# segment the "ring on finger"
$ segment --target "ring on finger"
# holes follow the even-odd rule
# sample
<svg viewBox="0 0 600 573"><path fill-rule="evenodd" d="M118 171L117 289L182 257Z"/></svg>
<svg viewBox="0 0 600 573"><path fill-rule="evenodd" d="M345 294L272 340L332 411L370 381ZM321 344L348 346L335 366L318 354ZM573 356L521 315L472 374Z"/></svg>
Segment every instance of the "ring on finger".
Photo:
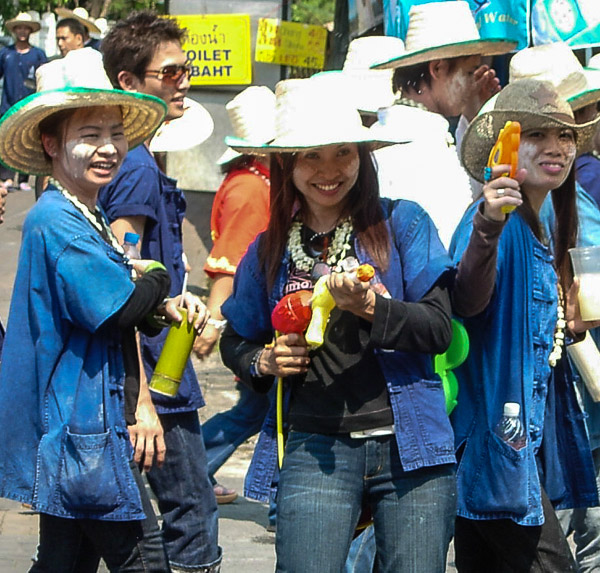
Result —
<svg viewBox="0 0 600 573"><path fill-rule="evenodd" d="M497 196L499 197L503 197L505 194L505 189L502 188L497 190Z"/></svg>

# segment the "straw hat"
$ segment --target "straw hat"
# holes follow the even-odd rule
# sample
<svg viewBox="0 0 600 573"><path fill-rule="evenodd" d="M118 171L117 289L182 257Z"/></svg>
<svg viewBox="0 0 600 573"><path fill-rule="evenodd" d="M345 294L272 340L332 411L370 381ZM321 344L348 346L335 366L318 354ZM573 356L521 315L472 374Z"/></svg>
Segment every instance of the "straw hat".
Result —
<svg viewBox="0 0 600 573"><path fill-rule="evenodd" d="M87 107L117 105L122 109L125 136L131 149L150 137L165 116L166 106L162 100L142 94L113 89L103 67L101 53L91 48L70 51L64 58L58 59L39 67L36 73L38 91L12 106L2 118L0 125L0 160L10 168L27 173L42 175L51 173L52 164L45 156L38 127L41 121L59 111Z"/></svg>
<svg viewBox="0 0 600 573"><path fill-rule="evenodd" d="M594 86L590 84L582 66L570 47L564 43L559 42L523 49L515 54L510 63L509 82L527 78L548 81L554 86L560 97L567 100L574 111L596 102L600 101L600 86Z"/></svg>
<svg viewBox="0 0 600 573"><path fill-rule="evenodd" d="M90 17L86 9L82 7L77 7L73 10L60 7L55 9L56 14L62 19L67 18L72 18L77 20L87 28L90 33L101 34L101 30Z"/></svg>
<svg viewBox="0 0 600 573"><path fill-rule="evenodd" d="M14 18L6 21L5 26L6 30L10 33L13 33L13 28L19 25L24 25L29 27L32 29L32 33L38 32L41 28L40 22L34 19L29 13L25 12L21 12Z"/></svg>
<svg viewBox="0 0 600 573"><path fill-rule="evenodd" d="M169 152L186 150L201 144L209 138L213 131L214 127L213 119L205 107L190 98L185 97L183 101L184 107L183 116L163 122L157 130L150 143L150 150L154 152Z"/></svg>
<svg viewBox="0 0 600 573"><path fill-rule="evenodd" d="M501 129L507 121L517 121L521 123L521 130L568 127L576 133L576 143L578 151L587 149L593 139L600 117L590 122L582 124L576 124L571 106L559 96L551 82L532 79L521 79L510 83L497 95L493 109L480 114L470 124L464 136L462 146L462 161L470 175L483 183L484 168L487 164L489 154Z"/></svg>
<svg viewBox="0 0 600 573"><path fill-rule="evenodd" d="M265 86L249 86L226 104L226 108L233 130L234 136L247 142L262 145L274 139L275 135L275 115L276 97L272 90ZM223 165L241 156L239 152L229 147L217 161L217 165Z"/></svg>
<svg viewBox="0 0 600 573"><path fill-rule="evenodd" d="M309 79L282 80L276 85L275 137L270 143L261 145L239 138L227 137L226 142L229 146L242 153L261 154L276 152L293 152L335 144L348 143L369 143L372 149L387 145L392 142L375 140L370 130L362 125L360 114L348 99L340 99L338 93L332 94L322 90L319 83Z"/></svg>
<svg viewBox="0 0 600 573"><path fill-rule="evenodd" d="M380 69L406 67L438 59L477 55L497 55L507 53L516 47L518 41L502 38L481 38L468 3L461 0L438 2L411 6L409 13L409 24L405 41L406 50L387 60L380 60L373 68Z"/></svg>

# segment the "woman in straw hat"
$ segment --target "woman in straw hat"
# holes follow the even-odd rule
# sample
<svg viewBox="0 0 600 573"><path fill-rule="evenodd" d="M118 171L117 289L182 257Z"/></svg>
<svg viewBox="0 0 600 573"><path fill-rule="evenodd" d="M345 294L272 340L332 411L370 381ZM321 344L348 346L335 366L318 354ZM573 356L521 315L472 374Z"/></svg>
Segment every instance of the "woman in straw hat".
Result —
<svg viewBox="0 0 600 573"><path fill-rule="evenodd" d="M493 109L477 117L467 129L462 152L464 164L472 176L484 182L484 200L468 209L453 238L452 255L459 262L471 237L474 215L494 221L503 228L498 240L489 242L488 267L493 279L488 303L481 313L464 320L472 342L468 358L457 372L461 393L452 418L460 457L458 473L459 504L455 540L456 564L460 572L501 571L575 571L572 556L552 507L586 506L598 504L591 453L568 362L563 356L565 342L597 324L580 319L568 249L576 245L577 225L573 163L578 150L587 148L598 121L577 125L570 107L548 82L527 79L513 82L498 95ZM489 153L505 121L520 121L522 129L518 171L514 178L503 175L510 170L508 165L486 168ZM514 440L500 435L497 427L507 408L517 414L523 430ZM550 192L556 213L555 236L548 236L539 220L540 207ZM508 218L501 209L510 205L518 209ZM480 274L472 273L472 280L478 283Z"/></svg>
<svg viewBox="0 0 600 573"><path fill-rule="evenodd" d="M51 176L51 185L25 219L21 248L0 374L0 422L4 435L0 445L0 495L29 504L40 514L40 541L37 560L30 571L96 571L101 556L111 571L170 571L154 514L132 455L125 421L135 410L139 366L134 327L157 330L144 318L158 308L169 290L170 280L162 264L146 260L128 261L96 204L98 190L115 176L129 146L135 146L149 138L165 113L164 104L155 98L113 90L103 70L100 53L86 48L38 69L38 92L10 108L0 124L0 160L12 169ZM192 307L200 312L195 327L200 328L206 316L199 300L195 299ZM173 319L178 315L172 300L160 313ZM15 412L19 412L20 424L14 424ZM158 453L158 463L164 458L164 451ZM132 282L132 266L138 278Z"/></svg>
<svg viewBox="0 0 600 573"><path fill-rule="evenodd" d="M266 146L229 138L229 145L241 152L271 153L271 216L267 230L252 244L237 269L233 293L221 309L228 322L220 343L223 360L243 381L259 392L268 392L277 376L285 379L287 437L277 496L277 571L342 571L363 505L372 511L377 541L378 571L443 572L455 513L454 453L442 386L433 373L431 355L445 350L451 338L448 291L445 280L448 260L430 218L418 205L405 201L380 200L371 149L386 142L376 141L352 104L320 90L318 82L307 80L286 80L277 84L276 138ZM273 341L272 310L284 294L313 289L313 281L324 282L335 302L321 347L310 350L303 334L280 334ZM273 410L266 419L246 482L246 495L266 501L278 476ZM352 256L375 267L374 279L360 284L349 271Z"/></svg>

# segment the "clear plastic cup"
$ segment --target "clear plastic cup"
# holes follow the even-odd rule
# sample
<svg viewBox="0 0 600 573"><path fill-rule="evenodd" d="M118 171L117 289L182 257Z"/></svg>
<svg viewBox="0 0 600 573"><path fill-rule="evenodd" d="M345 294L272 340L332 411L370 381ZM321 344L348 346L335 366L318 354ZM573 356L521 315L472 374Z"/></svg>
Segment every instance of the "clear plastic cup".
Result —
<svg viewBox="0 0 600 573"><path fill-rule="evenodd" d="M574 271L574 275L579 279L580 284L579 297L578 295L581 315L583 320L600 320L600 246L594 246L592 247L575 248L569 250Z"/></svg>

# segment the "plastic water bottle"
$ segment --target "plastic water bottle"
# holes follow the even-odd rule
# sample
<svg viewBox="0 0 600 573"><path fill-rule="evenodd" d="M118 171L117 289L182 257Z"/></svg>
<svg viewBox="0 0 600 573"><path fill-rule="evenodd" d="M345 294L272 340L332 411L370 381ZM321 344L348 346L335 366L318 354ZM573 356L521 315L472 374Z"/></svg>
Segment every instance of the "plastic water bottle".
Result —
<svg viewBox="0 0 600 573"><path fill-rule="evenodd" d="M526 436L520 418L520 404L511 402L504 403L503 415L496 427L495 431L498 436L515 450L519 450L526 446Z"/></svg>
<svg viewBox="0 0 600 573"><path fill-rule="evenodd" d="M141 255L137 245L139 241L139 235L131 232L127 232L124 236L124 241L123 245L124 254L130 259L141 259Z"/></svg>

